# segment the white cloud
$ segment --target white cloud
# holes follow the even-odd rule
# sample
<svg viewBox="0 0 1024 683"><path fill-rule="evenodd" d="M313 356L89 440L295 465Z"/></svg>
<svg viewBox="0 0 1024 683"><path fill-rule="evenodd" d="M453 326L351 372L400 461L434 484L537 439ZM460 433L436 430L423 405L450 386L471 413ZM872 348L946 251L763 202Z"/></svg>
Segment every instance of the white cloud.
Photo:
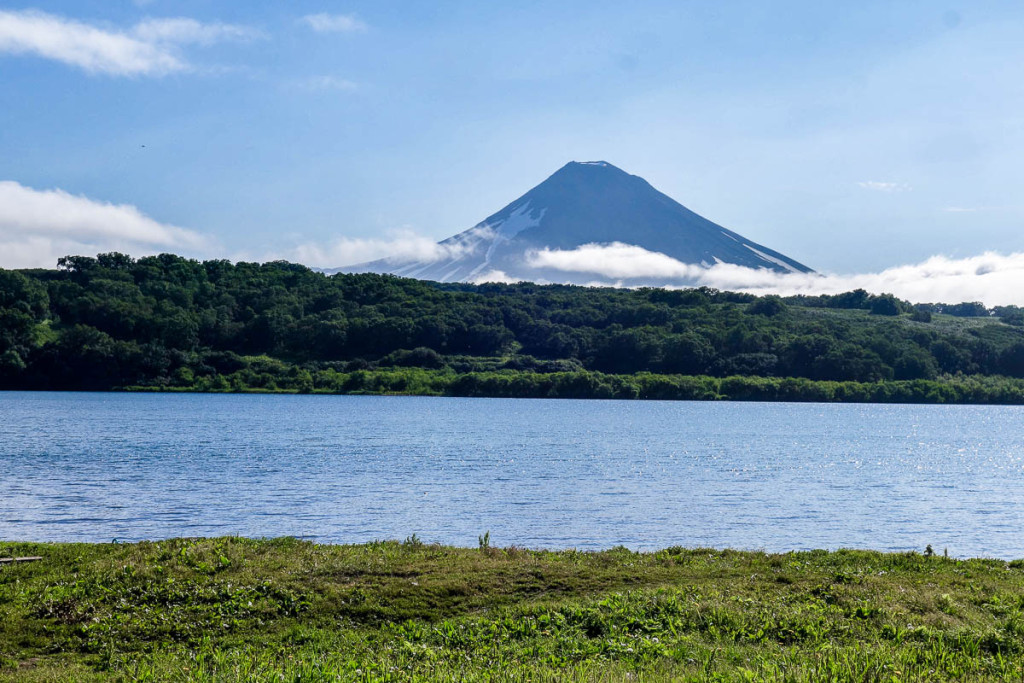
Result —
<svg viewBox="0 0 1024 683"><path fill-rule="evenodd" d="M956 303L963 301L981 301L988 305L1024 305L1024 253L1001 254L990 252L962 259L934 256L920 263L893 267L879 272L844 275L808 273L783 273L728 264L718 264L709 268L680 262L664 254L648 251L637 246L617 243L609 245L588 244L572 250L542 250L532 255L528 264L535 268L545 268L590 277L597 276L607 278L614 284L639 279L665 286L708 286L723 290L751 292L758 294L834 294L861 288L873 293L887 292L916 303L931 302Z"/></svg>
<svg viewBox="0 0 1024 683"><path fill-rule="evenodd" d="M248 26L220 23L211 23L205 24L190 18L178 17L170 18L149 19L135 25L132 30L133 35L146 42L156 44L191 44L210 45L218 42L231 41L244 41L267 37L264 32Z"/></svg>
<svg viewBox="0 0 1024 683"><path fill-rule="evenodd" d="M461 244L439 244L435 240L405 229L391 231L383 238L341 238L326 244L313 242L305 243L277 252L277 256L265 258L282 258L312 267L329 268L359 264L380 259L396 264L415 262L432 262L462 256L472 247Z"/></svg>
<svg viewBox="0 0 1024 683"><path fill-rule="evenodd" d="M307 78L298 82L297 86L304 90L316 92L327 91L353 91L358 88L358 84L350 80L328 75L320 75Z"/></svg>
<svg viewBox="0 0 1024 683"><path fill-rule="evenodd" d="M640 277L651 277L679 279L692 277L704 269L697 265L685 264L662 253L650 251L638 246L615 242L607 245L587 244L571 250L559 250L546 248L529 253L527 259L530 266L536 268L548 268L569 272L592 273L615 279L624 279Z"/></svg>
<svg viewBox="0 0 1024 683"><path fill-rule="evenodd" d="M470 279L472 284L498 283L513 284L522 281L522 278L517 278L510 276L503 271L499 270L491 270Z"/></svg>
<svg viewBox="0 0 1024 683"><path fill-rule="evenodd" d="M15 54L33 54L79 67L89 72L119 75L138 75L161 74L184 69L186 65L167 50L130 35L102 29L69 19L35 11L0 11L0 52Z"/></svg>
<svg viewBox="0 0 1024 683"><path fill-rule="evenodd" d="M711 269L701 283L723 289L733 289L758 293L801 294L833 294L861 288L873 293L888 292L916 303L932 302L955 303L966 301L981 301L988 305L1024 305L1024 253L1002 254L987 252L981 255L958 259L936 255L920 263L893 267L879 272L847 275L784 274L720 266Z"/></svg>
<svg viewBox="0 0 1024 683"><path fill-rule="evenodd" d="M187 44L208 45L219 41L250 39L262 36L260 31L247 27L220 23L204 24L189 18L149 19L126 31L103 28L67 18L34 10L20 11L0 11L0 53L37 56L75 66L88 72L124 76L160 75L189 69L188 63L179 53L178 47Z"/></svg>
<svg viewBox="0 0 1024 683"><path fill-rule="evenodd" d="M876 191L887 192L899 192L908 191L912 190L911 185L904 183L873 181L863 181L856 183L862 188Z"/></svg>
<svg viewBox="0 0 1024 683"><path fill-rule="evenodd" d="M315 31L321 33L347 33L362 32L367 30L367 25L362 21L351 15L335 15L324 13L320 13L303 16L300 20Z"/></svg>
<svg viewBox="0 0 1024 683"><path fill-rule="evenodd" d="M157 222L131 205L117 205L70 194L60 189L36 190L12 181L0 181L0 267L53 267L60 256L72 254L92 254L110 251L130 252L135 255L165 251L191 251L209 248L209 240L195 231Z"/></svg>

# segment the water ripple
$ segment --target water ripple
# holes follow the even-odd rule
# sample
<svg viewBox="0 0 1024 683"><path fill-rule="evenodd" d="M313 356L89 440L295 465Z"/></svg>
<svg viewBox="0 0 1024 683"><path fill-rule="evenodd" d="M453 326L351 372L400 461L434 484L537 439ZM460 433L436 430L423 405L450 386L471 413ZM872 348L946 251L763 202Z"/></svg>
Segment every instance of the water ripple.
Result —
<svg viewBox="0 0 1024 683"><path fill-rule="evenodd" d="M891 550L946 548L955 556L1024 557L1024 409L1016 407L511 400L378 397L24 393L0 393L0 538L53 541L96 541L149 539L186 535L300 536L333 542L358 542L416 534L423 540L471 546L488 529L494 544L562 548L705 546L783 550L809 548L863 547Z"/></svg>

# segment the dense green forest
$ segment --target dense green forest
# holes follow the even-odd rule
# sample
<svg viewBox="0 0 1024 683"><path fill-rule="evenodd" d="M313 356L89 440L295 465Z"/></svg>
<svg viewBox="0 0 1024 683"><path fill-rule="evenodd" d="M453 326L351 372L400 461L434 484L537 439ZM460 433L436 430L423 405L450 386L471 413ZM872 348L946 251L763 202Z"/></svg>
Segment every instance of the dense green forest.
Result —
<svg viewBox="0 0 1024 683"><path fill-rule="evenodd" d="M873 295L861 290L830 296L778 298L701 289L621 289L529 284L447 285L373 274L328 276L297 264L196 261L168 254L137 259L113 252L95 257L67 256L53 270L0 270L0 389L128 389L404 393L480 396L519 396L1024 403L1024 312L1015 306L989 309L978 303L912 305L889 295Z"/></svg>

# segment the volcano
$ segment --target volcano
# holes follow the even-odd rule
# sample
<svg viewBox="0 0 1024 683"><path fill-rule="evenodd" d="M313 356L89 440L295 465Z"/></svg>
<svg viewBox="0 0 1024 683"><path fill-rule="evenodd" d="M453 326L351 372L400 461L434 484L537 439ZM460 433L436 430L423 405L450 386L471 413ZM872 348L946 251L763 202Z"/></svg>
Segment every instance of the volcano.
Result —
<svg viewBox="0 0 1024 683"><path fill-rule="evenodd" d="M429 261L381 260L338 269L344 272L376 272L442 282L480 282L489 280L642 285L686 284L699 270L725 264L785 273L805 273L814 271L795 260L702 217L651 186L647 181L603 161L570 162L537 186L475 226L438 243L437 258Z"/></svg>

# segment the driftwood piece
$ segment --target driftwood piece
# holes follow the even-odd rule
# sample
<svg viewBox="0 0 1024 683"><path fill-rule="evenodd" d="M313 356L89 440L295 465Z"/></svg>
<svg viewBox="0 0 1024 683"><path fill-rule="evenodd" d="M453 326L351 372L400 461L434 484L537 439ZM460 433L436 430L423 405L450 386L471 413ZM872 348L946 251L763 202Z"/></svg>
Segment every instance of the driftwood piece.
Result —
<svg viewBox="0 0 1024 683"><path fill-rule="evenodd" d="M26 557L0 558L0 564L18 563L23 562L28 562L41 560L44 558L40 556L29 556Z"/></svg>

